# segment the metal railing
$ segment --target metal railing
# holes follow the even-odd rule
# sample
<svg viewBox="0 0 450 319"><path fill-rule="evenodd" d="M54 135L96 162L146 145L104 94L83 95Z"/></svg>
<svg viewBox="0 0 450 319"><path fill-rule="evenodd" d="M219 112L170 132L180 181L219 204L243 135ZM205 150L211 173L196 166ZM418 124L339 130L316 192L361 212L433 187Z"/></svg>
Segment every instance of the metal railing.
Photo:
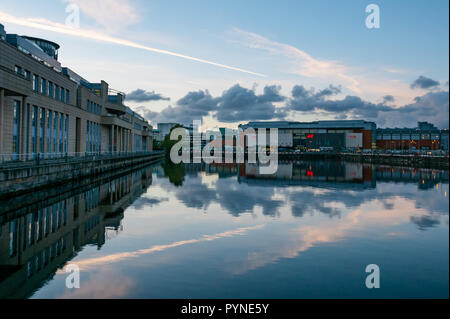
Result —
<svg viewBox="0 0 450 319"><path fill-rule="evenodd" d="M148 155L164 155L164 151L143 151L135 152L113 151L111 152L80 152L58 153L39 153L17 154L0 154L0 169L35 166L39 165L65 163L80 161L90 161L121 158L145 156Z"/></svg>

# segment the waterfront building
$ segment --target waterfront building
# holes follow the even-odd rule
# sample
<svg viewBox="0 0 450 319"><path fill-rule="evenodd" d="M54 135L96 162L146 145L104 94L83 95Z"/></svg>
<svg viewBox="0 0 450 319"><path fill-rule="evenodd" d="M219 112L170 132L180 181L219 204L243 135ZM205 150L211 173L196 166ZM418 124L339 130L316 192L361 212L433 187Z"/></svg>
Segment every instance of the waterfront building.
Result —
<svg viewBox="0 0 450 319"><path fill-rule="evenodd" d="M418 122L418 126L415 128L389 128L377 129L377 149L388 150L412 151L417 150L441 150L448 151L448 130L445 129L441 130L437 128L432 124L427 122Z"/></svg>
<svg viewBox="0 0 450 319"><path fill-rule="evenodd" d="M0 24L0 150L3 160L20 160L34 158L38 155L42 158L52 158L66 155L71 156L88 153L115 152L143 152L152 150L152 127L145 119L124 105L125 94L110 88L107 82L91 83L69 68L62 66L58 59L59 44L46 40L6 33Z"/></svg>
<svg viewBox="0 0 450 319"><path fill-rule="evenodd" d="M244 130L251 128L257 132L258 129L263 129L278 128L278 144L280 148L303 149L318 149L323 148L337 150L396 150L410 151L419 150L439 150L448 151L448 129L437 129L433 124L426 122L419 122L417 128L377 128L375 123L361 120L340 120L336 121L294 122L283 121L269 122L250 122L239 127Z"/></svg>
<svg viewBox="0 0 450 319"><path fill-rule="evenodd" d="M335 121L295 122L287 121L261 122L249 122L248 124L238 126L243 130L250 128L256 132L260 129L267 129L274 128L278 129L278 146L282 148L301 149L309 150L310 149L318 149L324 147L335 150L350 149L373 149L375 146L376 123L359 120L337 120Z"/></svg>

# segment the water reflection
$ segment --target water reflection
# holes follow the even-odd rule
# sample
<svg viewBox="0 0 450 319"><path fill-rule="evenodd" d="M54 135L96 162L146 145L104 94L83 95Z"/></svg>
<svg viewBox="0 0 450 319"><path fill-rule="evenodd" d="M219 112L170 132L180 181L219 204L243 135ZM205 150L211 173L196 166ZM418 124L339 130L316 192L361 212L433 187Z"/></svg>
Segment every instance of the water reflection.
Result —
<svg viewBox="0 0 450 319"><path fill-rule="evenodd" d="M166 163L87 186L69 193L53 195L48 199L25 206L11 199L8 203L13 209L2 208L0 215L0 297L91 298L124 297L147 298L296 298L448 297L448 195L449 171L381 166L331 161L309 162L280 162L278 173L269 176L258 174L259 168L252 164L201 164L177 165ZM377 294L364 289L364 266L376 262L388 273L389 280ZM64 266L73 261L81 268L84 280L81 288L71 292L64 287ZM418 278L422 284L419 290L407 277Z"/></svg>
<svg viewBox="0 0 450 319"><path fill-rule="evenodd" d="M57 269L76 256L79 251L86 245L95 245L99 251L106 241L115 238L122 230L121 222L124 216L124 210L152 184L152 168L147 168L112 180L72 196L68 195L51 199L20 210L8 215L1 216L0 235L0 298L23 298L28 296L53 276Z"/></svg>

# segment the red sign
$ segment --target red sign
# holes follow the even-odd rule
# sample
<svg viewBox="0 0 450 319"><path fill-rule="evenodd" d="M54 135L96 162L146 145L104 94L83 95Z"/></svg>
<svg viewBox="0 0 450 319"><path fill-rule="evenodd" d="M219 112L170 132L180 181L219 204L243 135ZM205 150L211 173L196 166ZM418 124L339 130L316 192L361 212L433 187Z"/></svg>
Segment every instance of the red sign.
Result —
<svg viewBox="0 0 450 319"><path fill-rule="evenodd" d="M314 134L307 134L307 139L313 139L314 138Z"/></svg>

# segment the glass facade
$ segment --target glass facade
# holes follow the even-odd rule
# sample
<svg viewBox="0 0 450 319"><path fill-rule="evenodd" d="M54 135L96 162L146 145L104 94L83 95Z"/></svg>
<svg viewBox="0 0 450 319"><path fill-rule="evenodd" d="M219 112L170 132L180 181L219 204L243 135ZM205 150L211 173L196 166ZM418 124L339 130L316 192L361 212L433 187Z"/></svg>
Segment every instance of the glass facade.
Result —
<svg viewBox="0 0 450 319"><path fill-rule="evenodd" d="M49 154L52 150L52 115L52 111L50 110L48 111L47 124L47 150Z"/></svg>
<svg viewBox="0 0 450 319"><path fill-rule="evenodd" d="M57 153L57 137L58 119L58 113L56 112L54 112L53 129L53 152L56 153Z"/></svg>
<svg viewBox="0 0 450 319"><path fill-rule="evenodd" d="M20 122L21 110L21 103L22 102L14 100L13 119L13 153L16 157L20 152L20 128L21 120Z"/></svg>
<svg viewBox="0 0 450 319"><path fill-rule="evenodd" d="M44 133L45 127L45 110L46 109L42 108L40 110L40 115L39 120L40 124L39 133L39 148L41 153L44 153L45 151Z"/></svg>
<svg viewBox="0 0 450 319"><path fill-rule="evenodd" d="M32 117L32 151L33 155L37 153L37 128L38 122L37 124L38 118L38 107L34 105L33 104Z"/></svg>
<svg viewBox="0 0 450 319"><path fill-rule="evenodd" d="M63 153L63 132L64 124L64 115L62 114L60 114L59 135L59 153Z"/></svg>

